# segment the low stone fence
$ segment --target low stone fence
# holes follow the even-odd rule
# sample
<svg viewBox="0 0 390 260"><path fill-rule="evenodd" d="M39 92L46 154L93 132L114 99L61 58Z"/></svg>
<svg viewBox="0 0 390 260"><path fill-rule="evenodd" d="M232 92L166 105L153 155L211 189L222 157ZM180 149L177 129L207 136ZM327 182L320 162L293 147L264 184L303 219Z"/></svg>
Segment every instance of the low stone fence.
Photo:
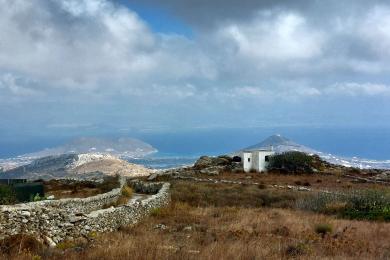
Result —
<svg viewBox="0 0 390 260"><path fill-rule="evenodd" d="M99 210L91 213L87 216L88 218L85 224L91 229L99 232L112 231L120 227L135 223L147 215L154 209L162 207L168 204L170 200L169 188L170 184L168 183L149 183L137 182L136 184L140 189L142 186L142 190L138 190L138 192L148 193L152 190L158 187L156 194L148 196L146 199L140 200L131 200L128 204L121 207Z"/></svg>
<svg viewBox="0 0 390 260"><path fill-rule="evenodd" d="M121 226L131 225L135 223L148 214L154 209L167 205L170 200L169 189L170 183L154 183L134 182L133 185L138 188L138 192L149 193L152 189L156 193L148 196L144 199L130 199L126 205L113 208L101 209L103 205L116 200L120 194L120 189L114 189L111 192L84 199L67 199L55 201L49 201L37 202L0 207L0 239L19 234L29 234L34 236L39 239L45 240L48 244L53 245L64 240L71 240L81 237L86 237L94 232L114 231Z"/></svg>

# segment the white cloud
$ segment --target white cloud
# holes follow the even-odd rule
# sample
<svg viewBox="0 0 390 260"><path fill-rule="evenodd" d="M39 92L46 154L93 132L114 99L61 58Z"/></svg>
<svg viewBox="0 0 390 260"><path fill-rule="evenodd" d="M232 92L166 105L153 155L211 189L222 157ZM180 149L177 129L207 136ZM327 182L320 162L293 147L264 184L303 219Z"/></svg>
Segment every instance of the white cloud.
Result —
<svg viewBox="0 0 390 260"><path fill-rule="evenodd" d="M172 37L154 34L136 13L121 5L115 5L107 0L38 0L33 2L25 0L18 0L12 1L0 0L1 7L0 14L0 30L3 35L7 35L0 40L0 67L23 75L27 78L31 78L51 87L62 87L88 89L102 87L106 88L125 87L131 87L128 82L144 82L149 80L170 77L177 79L194 76L210 74L210 70L202 68L209 65L201 55L196 56L186 55L195 47L188 44L178 37ZM179 56L177 50L182 54L187 56Z"/></svg>
<svg viewBox="0 0 390 260"><path fill-rule="evenodd" d="M390 55L390 8L385 6L376 6L369 11L364 19L360 20L355 28L359 32L360 36L370 47L373 51L380 55L384 55L385 54L388 58Z"/></svg>
<svg viewBox="0 0 390 260"><path fill-rule="evenodd" d="M313 30L307 23L305 18L299 14L287 12L281 12L271 13L267 12L265 13L259 13L254 19L249 22L231 24L219 29L218 35L220 39L219 43L227 40L227 44L233 43L236 49L238 54L248 58L265 59L275 61L280 61L296 59L308 59L317 57L321 55L323 46L325 42L324 34L317 30Z"/></svg>
<svg viewBox="0 0 390 260"><path fill-rule="evenodd" d="M356 96L372 101L381 96L388 96L390 91L387 84L390 67L390 8L386 6L374 6L366 8L365 12L338 10L333 14L315 17L302 10L289 8L290 5L254 11L248 17L237 19L221 19L208 28L202 27L194 28L194 35L190 37L153 31L145 20L136 13L118 2L107 0L0 0L0 98L2 102L0 117L19 118L22 123L26 113L31 113L31 121L44 122L56 118L54 127L73 126L73 120L80 122L92 122L95 126L110 120L122 123L127 120L137 125L158 124L165 120L178 120L199 115L198 123L231 117L230 108L240 111L247 108L256 111L268 106L268 118L282 118L284 112L288 114L292 106L302 107L323 97L328 100L354 101ZM29 98L35 101L34 106L29 112L21 105L16 105L16 112L4 107L15 100L29 102ZM326 113L329 108L318 102L318 113Z"/></svg>

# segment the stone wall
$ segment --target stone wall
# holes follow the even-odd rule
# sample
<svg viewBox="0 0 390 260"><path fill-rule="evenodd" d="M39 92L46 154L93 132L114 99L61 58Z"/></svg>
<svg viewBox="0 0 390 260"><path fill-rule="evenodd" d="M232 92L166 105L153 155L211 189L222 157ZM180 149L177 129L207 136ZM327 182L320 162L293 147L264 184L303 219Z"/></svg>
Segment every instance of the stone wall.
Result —
<svg viewBox="0 0 390 260"><path fill-rule="evenodd" d="M53 245L64 240L72 240L76 238L89 236L93 232L102 232L115 230L121 226L129 225L135 223L148 214L152 209L164 206L168 204L170 200L169 191L169 183L152 183L134 182L139 192L143 192L150 193L151 190L155 190L156 194L150 195L143 199L132 198L126 205L113 208L101 209L103 205L118 198L121 189L116 189L108 193L84 199L67 199L55 201L51 201L37 202L0 207L0 239L13 235L24 233L33 235L39 239L45 240L48 244Z"/></svg>

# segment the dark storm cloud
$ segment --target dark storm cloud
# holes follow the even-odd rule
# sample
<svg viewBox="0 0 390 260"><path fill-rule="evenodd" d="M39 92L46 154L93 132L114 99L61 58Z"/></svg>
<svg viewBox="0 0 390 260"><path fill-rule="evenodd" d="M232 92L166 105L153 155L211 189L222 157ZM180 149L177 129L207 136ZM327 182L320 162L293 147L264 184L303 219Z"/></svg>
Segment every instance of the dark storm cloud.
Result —
<svg viewBox="0 0 390 260"><path fill-rule="evenodd" d="M310 18L315 22L319 24L323 22L327 23L327 20L336 16L342 16L349 13L364 13L370 7L377 4L388 4L387 0L374 0L370 1L364 0L346 0L342 1L338 0L250 0L189 0L185 1L179 0L143 0L142 3L136 0L125 0L131 3L144 4L151 6L159 6L172 12L172 13L199 28L205 29L215 25L224 21L234 20L239 21L244 21L250 19L260 11L269 10L292 11L301 13Z"/></svg>

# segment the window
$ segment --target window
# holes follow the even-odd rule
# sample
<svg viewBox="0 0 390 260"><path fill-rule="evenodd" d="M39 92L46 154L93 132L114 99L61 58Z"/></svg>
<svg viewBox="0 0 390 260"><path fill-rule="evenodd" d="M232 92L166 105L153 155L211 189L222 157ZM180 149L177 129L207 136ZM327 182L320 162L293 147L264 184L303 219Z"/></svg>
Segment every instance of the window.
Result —
<svg viewBox="0 0 390 260"><path fill-rule="evenodd" d="M248 162L250 162L250 158L248 158Z"/></svg>
<svg viewBox="0 0 390 260"><path fill-rule="evenodd" d="M265 162L269 162L269 156L265 156Z"/></svg>

